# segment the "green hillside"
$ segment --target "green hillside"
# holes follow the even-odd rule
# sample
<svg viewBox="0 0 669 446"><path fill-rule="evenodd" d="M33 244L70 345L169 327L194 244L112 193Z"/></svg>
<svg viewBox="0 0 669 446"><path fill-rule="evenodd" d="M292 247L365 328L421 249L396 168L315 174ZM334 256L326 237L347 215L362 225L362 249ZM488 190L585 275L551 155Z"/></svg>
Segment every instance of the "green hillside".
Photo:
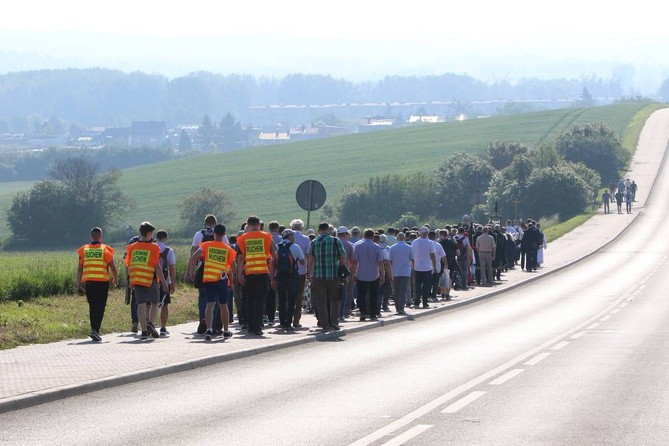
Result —
<svg viewBox="0 0 669 446"><path fill-rule="evenodd" d="M254 213L266 220L275 219L283 223L297 217L306 219L306 213L295 202L295 190L302 181L311 178L323 183L328 193L328 203L334 203L344 185L357 184L374 175L434 170L444 157L459 151L484 151L492 140L518 140L531 146L550 141L574 123L600 121L608 123L621 137L635 114L643 108L643 104L622 104L610 106L584 109L565 109L502 117L494 117L412 127L267 147L260 147L230 153L214 154L193 159L166 162L128 170L123 175L119 186L138 203L136 210L127 220L135 226L142 220L147 219L162 227L174 227L177 217L176 205L180 196L207 186L224 190L233 196L237 204L237 212L239 223L249 214ZM312 217L312 224L319 217L316 212Z"/></svg>
<svg viewBox="0 0 669 446"><path fill-rule="evenodd" d="M328 193L328 203L335 204L343 186L358 184L375 175L434 170L444 157L459 151L484 151L492 140L517 140L532 146L549 142L574 123L604 121L622 137L637 112L644 108L645 104L619 104L585 109L563 109L510 116L475 119L328 138L313 141L247 149L149 165L126 170L120 181L120 188L137 203L135 211L120 223L122 227L129 223L136 227L143 220L149 220L161 227L174 230L178 224L177 204L181 196L207 186L224 190L233 196L237 205L237 222L225 222L237 225L249 214L255 213L265 220L275 219L284 223L295 217L306 219L306 213L295 202L295 190L302 181L312 178L323 183ZM29 188L31 182L0 183L0 239L11 235L5 224L5 210L15 192ZM319 218L317 212L312 215L312 225Z"/></svg>

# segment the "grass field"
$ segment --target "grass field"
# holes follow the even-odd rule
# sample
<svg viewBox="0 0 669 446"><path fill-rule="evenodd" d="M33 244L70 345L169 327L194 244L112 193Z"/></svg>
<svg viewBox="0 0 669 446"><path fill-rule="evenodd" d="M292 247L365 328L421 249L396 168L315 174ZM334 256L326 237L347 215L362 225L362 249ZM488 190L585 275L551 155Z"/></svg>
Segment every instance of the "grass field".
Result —
<svg viewBox="0 0 669 446"><path fill-rule="evenodd" d="M263 147L178 161L173 161L131 169L125 172L120 182L121 188L137 202L137 209L125 220L135 226L142 220L149 220L160 227L173 228L177 225L177 205L179 197L206 186L222 189L232 195L236 202L238 221L224 223L240 224L248 214L256 214L267 221L273 219L285 224L297 216L306 220L306 212L300 209L295 200L295 189L305 179L315 179L324 184L328 194L328 203L336 203L343 186L362 183L371 176L392 173L409 173L419 171L433 171L446 156L461 151L485 151L492 140L517 140L532 146L549 142L574 123L601 121L606 122L622 138L634 117L644 106L640 104L620 104L598 108L556 110L505 117L496 117L407 128L267 147ZM318 212L312 214L312 224L318 221Z"/></svg>
<svg viewBox="0 0 669 446"><path fill-rule="evenodd" d="M207 185L225 190L237 198L239 222L247 213L256 213L265 219L276 219L286 224L290 218L307 216L296 206L294 195L297 185L305 179L314 178L324 183L332 200L346 184L358 184L373 175L433 170L444 157L457 151L484 151L492 140L518 140L532 146L548 142L575 122L604 121L617 132L628 149L633 150L643 123L657 106L644 107L637 103L589 109L571 109L401 129L369 134L361 134L303 143L251 149L232 153L210 155L188 160L162 163L126 171L121 182L122 189L137 201L137 210L128 220L135 225L145 218L168 230L176 224L178 197ZM25 344L85 336L89 330L86 299L73 295L76 269L76 247L67 250L30 252L0 253L0 349ZM129 318L121 290L113 290L103 326L105 332L127 330ZM180 284L173 307L173 324L197 319L195 289ZM587 213L544 230L551 241L584 222L593 213ZM0 205L7 206L13 193L30 188L31 182L0 183ZM189 252L189 245L176 240L177 276L182 278ZM120 266L124 243L116 243L116 263Z"/></svg>

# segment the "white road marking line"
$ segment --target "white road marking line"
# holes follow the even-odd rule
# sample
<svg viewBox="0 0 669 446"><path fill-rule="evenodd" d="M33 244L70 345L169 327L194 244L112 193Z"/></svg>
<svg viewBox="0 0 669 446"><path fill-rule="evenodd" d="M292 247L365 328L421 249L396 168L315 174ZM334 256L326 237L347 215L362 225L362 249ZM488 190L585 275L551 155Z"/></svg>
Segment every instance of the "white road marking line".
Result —
<svg viewBox="0 0 669 446"><path fill-rule="evenodd" d="M399 446L405 443L411 439L419 435L423 432L432 427L432 425L417 425L402 434L387 442L381 446Z"/></svg>
<svg viewBox="0 0 669 446"><path fill-rule="evenodd" d="M571 339L578 339L585 335L586 333L585 331L581 331L571 336Z"/></svg>
<svg viewBox="0 0 669 446"><path fill-rule="evenodd" d="M622 308L626 307L627 306L629 302L628 301L624 301L626 302L621 303L619 307Z"/></svg>
<svg viewBox="0 0 669 446"><path fill-rule="evenodd" d="M611 311L611 314L616 314L622 310L620 308L616 308L618 309L613 309L615 310Z"/></svg>
<svg viewBox="0 0 669 446"><path fill-rule="evenodd" d="M552 347L551 346L551 350L559 350L566 346L571 342L568 341L564 341Z"/></svg>
<svg viewBox="0 0 669 446"><path fill-rule="evenodd" d="M511 379L524 371L524 369L515 369L510 371L498 378L490 382L489 385L500 385Z"/></svg>
<svg viewBox="0 0 669 446"><path fill-rule="evenodd" d="M549 353L545 352L538 355L529 361L527 361L524 365L532 366L537 364L544 359L549 356L550 356L551 353Z"/></svg>
<svg viewBox="0 0 669 446"><path fill-rule="evenodd" d="M638 289L641 290L643 290L646 286L647 285L643 284L641 285L640 285Z"/></svg>
<svg viewBox="0 0 669 446"><path fill-rule="evenodd" d="M597 323L594 323L588 327L587 328L587 329L592 330L597 328L601 324Z"/></svg>
<svg viewBox="0 0 669 446"><path fill-rule="evenodd" d="M485 373L421 406L404 416L354 442L349 446L367 446L403 427L413 422L420 417L428 413L449 401L490 379L511 368L544 350L560 340L565 338L582 329L589 324L593 324L591 328L600 325L592 323L598 318L607 313L620 304L620 301L616 301L603 310L582 323L568 330L534 348L523 353L490 371Z"/></svg>
<svg viewBox="0 0 669 446"><path fill-rule="evenodd" d="M609 315L607 315L603 317L600 320L600 322L604 322L608 320L608 318L609 320L611 316Z"/></svg>
<svg viewBox="0 0 669 446"><path fill-rule="evenodd" d="M482 396L487 392L484 391L475 391L464 397L442 410L441 413L452 414L457 412L466 406Z"/></svg>

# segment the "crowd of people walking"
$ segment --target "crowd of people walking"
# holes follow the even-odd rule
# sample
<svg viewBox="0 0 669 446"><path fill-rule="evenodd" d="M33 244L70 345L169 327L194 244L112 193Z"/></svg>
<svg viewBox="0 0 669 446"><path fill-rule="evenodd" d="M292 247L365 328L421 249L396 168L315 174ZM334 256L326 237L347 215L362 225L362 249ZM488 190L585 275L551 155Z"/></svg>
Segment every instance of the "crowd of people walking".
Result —
<svg viewBox="0 0 669 446"><path fill-rule="evenodd" d="M194 234L189 261L184 279L198 288L199 323L196 330L207 342L220 335L226 340L232 336L230 326L235 320L241 331L250 336L261 336L267 327L290 331L302 328L301 317L305 312L315 313L318 328L324 331L340 330L340 324L350 318L375 321L390 310L391 301L396 314L406 314L406 308L429 308L432 302L452 300L452 291L466 291L475 286L489 287L498 283L506 271L518 267L531 273L543 264L543 252L547 245L539 224L532 220L482 224L463 223L436 228L430 226L377 229L340 226L336 228L327 222L320 223L316 231L304 228L303 220L294 219L287 228L272 220L267 226L256 216L249 216L244 224L232 234L212 215L206 215L203 228ZM156 231L152 223L144 222L139 227L140 235L129 239L124 256L127 289L126 300L131 309L131 330L143 340L168 336L168 324L170 296L175 290L175 254L167 244L167 231ZM118 272L113 259L114 249L102 243L102 230L94 227L90 233L90 242L79 249L78 291L88 297L91 319L91 340L101 341L100 330L110 282L116 284ZM160 311L160 330L155 326Z"/></svg>

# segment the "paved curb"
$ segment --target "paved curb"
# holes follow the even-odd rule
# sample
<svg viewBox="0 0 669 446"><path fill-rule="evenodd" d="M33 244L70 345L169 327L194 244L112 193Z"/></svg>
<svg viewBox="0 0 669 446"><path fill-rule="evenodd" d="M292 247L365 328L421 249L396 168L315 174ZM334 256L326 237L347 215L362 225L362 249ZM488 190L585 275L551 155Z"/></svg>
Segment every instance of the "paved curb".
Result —
<svg viewBox="0 0 669 446"><path fill-rule="evenodd" d="M630 221L620 227L618 233L608 241L570 262L542 272L536 273L525 279L506 285L502 288L492 289L484 294L405 316L396 316L392 318L364 324L334 332L320 333L269 345L228 353L223 353L127 373L82 383L33 392L0 400L0 414L87 393L142 381L170 374L184 372L233 360L308 343L336 339L351 333L356 333L387 326L436 314L457 308L500 295L581 262L619 239L626 229L632 225L643 212L642 207ZM655 200L653 189L659 175L667 165L669 144L667 144L658 170L649 188L650 192L645 202L644 207Z"/></svg>

